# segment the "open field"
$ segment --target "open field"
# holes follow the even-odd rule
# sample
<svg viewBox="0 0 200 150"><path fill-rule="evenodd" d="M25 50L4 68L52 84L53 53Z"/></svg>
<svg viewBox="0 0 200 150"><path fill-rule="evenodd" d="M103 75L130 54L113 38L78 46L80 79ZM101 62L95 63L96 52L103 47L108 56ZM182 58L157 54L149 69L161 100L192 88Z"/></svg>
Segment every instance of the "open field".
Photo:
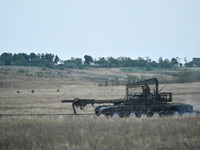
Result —
<svg viewBox="0 0 200 150"><path fill-rule="evenodd" d="M180 117L171 117L155 119L149 118L144 120L138 119L122 119L118 120L97 118L81 117L74 120L73 116L55 117L30 117L12 117L0 118L0 149L90 149L200 149L200 120L199 116ZM125 94L125 86L121 84L119 85L111 84L118 78L122 84L128 75L134 75L141 78L152 77L156 77L162 80L166 78L170 80L172 77L167 74L156 72L132 72L130 73L124 72L117 68L107 69L69 70L58 70L30 67L8 67L0 66L0 114L39 114L43 113L47 114L62 113L74 113L70 104L63 104L59 101L63 99L72 99L77 97L81 98L100 99L108 99L123 98ZM181 84L173 83L167 85L164 91L173 93L173 101L186 103L194 105L194 110L200 110L200 82L186 83ZM87 106L84 112L77 109L78 113L93 113L93 106ZM106 87L105 80L109 81ZM160 87L165 86L162 83ZM34 93L30 92L34 89Z"/></svg>

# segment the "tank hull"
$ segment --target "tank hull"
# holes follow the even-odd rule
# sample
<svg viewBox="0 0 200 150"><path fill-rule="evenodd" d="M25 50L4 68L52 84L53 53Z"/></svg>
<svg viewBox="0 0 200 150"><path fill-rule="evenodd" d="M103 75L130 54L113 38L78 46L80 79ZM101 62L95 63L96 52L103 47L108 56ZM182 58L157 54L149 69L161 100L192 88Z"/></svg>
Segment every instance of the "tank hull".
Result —
<svg viewBox="0 0 200 150"><path fill-rule="evenodd" d="M163 115L172 115L176 112L180 115L184 114L185 113L192 113L193 111L193 106L188 104L178 103L159 103L161 104L156 103L154 104L138 104L126 105L122 104L116 105L105 105L96 107L94 111L95 111L96 115L98 116L102 114L106 116L111 116L111 117L116 113L118 113L120 117L128 117L131 113L135 113L136 116L139 117L143 114L145 114L149 117L153 116L153 114L157 113L162 116Z"/></svg>

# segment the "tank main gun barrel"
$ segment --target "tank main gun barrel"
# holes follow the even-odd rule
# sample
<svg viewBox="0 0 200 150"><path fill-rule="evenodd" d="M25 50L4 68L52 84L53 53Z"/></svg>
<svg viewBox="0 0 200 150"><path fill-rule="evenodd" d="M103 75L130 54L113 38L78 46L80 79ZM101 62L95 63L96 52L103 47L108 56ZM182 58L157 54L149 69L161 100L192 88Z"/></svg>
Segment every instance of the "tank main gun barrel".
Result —
<svg viewBox="0 0 200 150"><path fill-rule="evenodd" d="M60 102L65 103L69 103L78 102L76 101L81 102L94 103L94 104L97 103L95 104L109 103L117 103L122 101L124 99L120 99L106 100L102 100L88 99L82 99L76 98L73 100L63 100Z"/></svg>
<svg viewBox="0 0 200 150"><path fill-rule="evenodd" d="M75 101L73 100L63 100L60 102L65 103L73 103Z"/></svg>

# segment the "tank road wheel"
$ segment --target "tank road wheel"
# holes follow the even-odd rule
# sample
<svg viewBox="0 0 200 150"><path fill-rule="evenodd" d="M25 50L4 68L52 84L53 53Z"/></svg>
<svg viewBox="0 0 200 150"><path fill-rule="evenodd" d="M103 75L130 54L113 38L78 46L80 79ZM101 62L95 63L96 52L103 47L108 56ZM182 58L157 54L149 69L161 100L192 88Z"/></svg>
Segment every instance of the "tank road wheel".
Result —
<svg viewBox="0 0 200 150"><path fill-rule="evenodd" d="M131 114L130 112L129 118L137 118L134 112L132 112Z"/></svg>
<svg viewBox="0 0 200 150"><path fill-rule="evenodd" d="M118 113L120 118L122 118L126 117L126 113L124 112L120 112Z"/></svg>
<svg viewBox="0 0 200 150"><path fill-rule="evenodd" d="M119 113L114 113L112 117L113 118L120 118L120 117Z"/></svg>
<svg viewBox="0 0 200 150"><path fill-rule="evenodd" d="M137 118L140 118L142 115L142 113L138 113L140 112L136 113Z"/></svg>
<svg viewBox="0 0 200 150"><path fill-rule="evenodd" d="M146 112L146 116L148 117L152 117L153 115L153 113L151 112Z"/></svg>
<svg viewBox="0 0 200 150"><path fill-rule="evenodd" d="M147 115L146 114L142 114L140 118L141 119L146 119L147 117Z"/></svg>
<svg viewBox="0 0 200 150"><path fill-rule="evenodd" d="M159 118L160 117L159 113L155 112L154 112L152 117L155 118Z"/></svg>

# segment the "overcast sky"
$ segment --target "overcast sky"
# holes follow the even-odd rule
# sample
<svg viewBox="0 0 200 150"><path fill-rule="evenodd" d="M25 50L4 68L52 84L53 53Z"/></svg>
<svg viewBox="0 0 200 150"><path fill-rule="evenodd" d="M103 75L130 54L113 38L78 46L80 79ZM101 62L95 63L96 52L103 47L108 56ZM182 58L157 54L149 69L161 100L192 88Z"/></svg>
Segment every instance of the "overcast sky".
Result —
<svg viewBox="0 0 200 150"><path fill-rule="evenodd" d="M128 57L135 59L139 57L149 57L157 61L159 57L171 59L173 57L179 57L183 60L185 56L190 60L194 57L200 57L200 0L0 0L0 53L7 52L16 53L23 52L28 54L32 52L36 53L52 53L58 55L63 61L72 57L81 58L85 55L90 55L94 58L105 57L111 56L116 58L121 56Z"/></svg>

